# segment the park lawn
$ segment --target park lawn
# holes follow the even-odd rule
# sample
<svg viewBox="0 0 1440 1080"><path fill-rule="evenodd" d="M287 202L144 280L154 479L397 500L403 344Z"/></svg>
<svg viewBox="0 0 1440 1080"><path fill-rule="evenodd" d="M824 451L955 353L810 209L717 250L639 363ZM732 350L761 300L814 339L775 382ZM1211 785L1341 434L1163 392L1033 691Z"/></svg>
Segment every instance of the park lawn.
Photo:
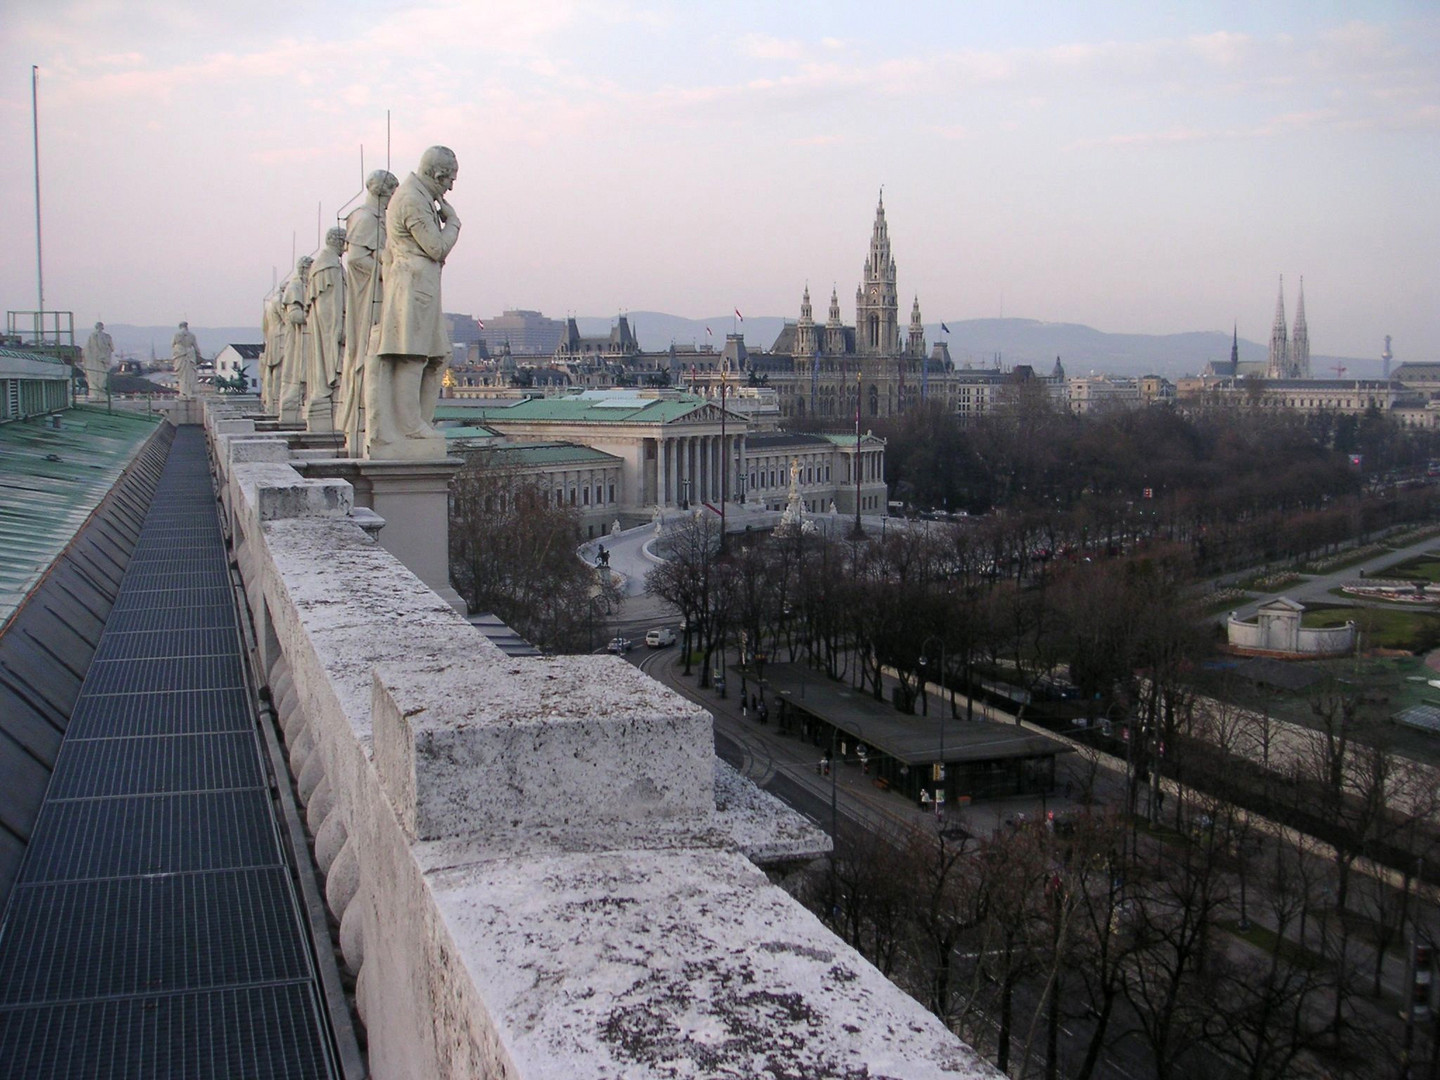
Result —
<svg viewBox="0 0 1440 1080"><path fill-rule="evenodd" d="M1389 567L1376 573L1379 577L1406 580L1414 580L1421 579L1432 582L1440 582L1440 555L1428 553Z"/></svg>
<svg viewBox="0 0 1440 1080"><path fill-rule="evenodd" d="M1302 626L1315 628L1338 627L1351 620L1355 621L1363 634L1365 648L1405 649L1420 652L1430 647L1440 632L1440 614L1431 611L1400 607L1369 607L1308 605L1302 617Z"/></svg>

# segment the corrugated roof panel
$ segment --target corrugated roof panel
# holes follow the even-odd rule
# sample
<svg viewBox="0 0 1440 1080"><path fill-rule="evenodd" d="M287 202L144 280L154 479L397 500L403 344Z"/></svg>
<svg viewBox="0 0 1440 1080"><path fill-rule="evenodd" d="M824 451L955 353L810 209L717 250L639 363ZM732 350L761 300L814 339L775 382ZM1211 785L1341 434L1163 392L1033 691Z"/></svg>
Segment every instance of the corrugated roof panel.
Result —
<svg viewBox="0 0 1440 1080"><path fill-rule="evenodd" d="M159 418L82 406L58 414L59 428L52 426L51 416L0 424L0 628L5 623L106 495L147 438L154 432Z"/></svg>

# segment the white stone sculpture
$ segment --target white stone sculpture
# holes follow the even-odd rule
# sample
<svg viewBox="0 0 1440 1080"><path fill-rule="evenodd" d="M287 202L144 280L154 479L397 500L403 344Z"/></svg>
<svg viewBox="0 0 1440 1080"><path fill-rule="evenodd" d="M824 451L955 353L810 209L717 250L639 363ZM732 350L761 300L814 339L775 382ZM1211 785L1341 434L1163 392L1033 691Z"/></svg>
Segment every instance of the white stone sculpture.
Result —
<svg viewBox="0 0 1440 1080"><path fill-rule="evenodd" d="M289 281L289 276L265 297L262 307L262 325L264 344L261 362L261 386L262 404L267 412L278 412L280 393L280 380L284 350L284 326L283 295Z"/></svg>
<svg viewBox="0 0 1440 1080"><path fill-rule="evenodd" d="M345 265L347 299L346 304L344 361L337 398L336 427L346 434L347 453L358 458L363 451L365 422L364 387L365 358L371 330L378 322L382 299L383 255L386 240L385 215L389 202L398 184L397 177L385 170L375 170L366 179L367 194L363 203L350 212L345 223L347 250Z"/></svg>
<svg viewBox="0 0 1440 1080"><path fill-rule="evenodd" d="M444 457L444 438L432 423L451 349L443 316L440 285L442 268L459 235L460 220L444 196L451 190L459 170L454 152L444 146L432 146L424 152L418 168L399 185L386 212L386 262L374 363L366 370L366 458L433 459Z"/></svg>
<svg viewBox="0 0 1440 1080"><path fill-rule="evenodd" d="M621 524L617 518L612 523L610 531L612 536L618 536L621 534L622 530Z"/></svg>
<svg viewBox="0 0 1440 1080"><path fill-rule="evenodd" d="M345 329L346 282L340 256L345 247L346 235L344 228L335 227L327 231L324 245L316 252L310 269L306 291L307 325L309 331L306 373L306 424L309 432L330 432L336 429L335 393L341 377Z"/></svg>
<svg viewBox="0 0 1440 1080"><path fill-rule="evenodd" d="M172 339L172 363L177 373L179 394L183 398L193 398L197 391L197 368L200 358L197 340L188 327L188 322L182 321Z"/></svg>
<svg viewBox="0 0 1440 1080"><path fill-rule="evenodd" d="M305 390L306 322L307 315L305 301L312 258L307 255L300 258L285 287L281 302L284 323L283 354L280 379L279 418L282 423L293 424L301 421Z"/></svg>
<svg viewBox="0 0 1440 1080"><path fill-rule="evenodd" d="M775 531L777 535L788 535L801 528L803 523L804 508L800 490L800 481L801 469L798 457L792 460L790 471L790 483L787 504Z"/></svg>
<svg viewBox="0 0 1440 1080"><path fill-rule="evenodd" d="M106 392L111 361L114 350L112 337L105 331L103 322L96 322L94 330L87 341L83 351L83 364L91 397L98 397Z"/></svg>
<svg viewBox="0 0 1440 1080"><path fill-rule="evenodd" d="M833 498L829 501L828 513L833 516L838 514L837 506Z"/></svg>

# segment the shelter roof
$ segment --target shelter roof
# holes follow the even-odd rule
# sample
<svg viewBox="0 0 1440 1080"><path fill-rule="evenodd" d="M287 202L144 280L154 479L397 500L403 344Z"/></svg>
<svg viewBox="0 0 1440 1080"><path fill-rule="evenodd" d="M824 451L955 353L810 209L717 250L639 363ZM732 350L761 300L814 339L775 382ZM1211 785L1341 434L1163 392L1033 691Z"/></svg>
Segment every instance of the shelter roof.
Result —
<svg viewBox="0 0 1440 1080"><path fill-rule="evenodd" d="M794 707L837 728L909 767L938 761L963 762L1054 756L1068 751L1068 746L1022 727L985 720L958 720L942 715L947 709L936 709L932 716L906 715L869 694L800 665L765 664L764 675L773 692Z"/></svg>

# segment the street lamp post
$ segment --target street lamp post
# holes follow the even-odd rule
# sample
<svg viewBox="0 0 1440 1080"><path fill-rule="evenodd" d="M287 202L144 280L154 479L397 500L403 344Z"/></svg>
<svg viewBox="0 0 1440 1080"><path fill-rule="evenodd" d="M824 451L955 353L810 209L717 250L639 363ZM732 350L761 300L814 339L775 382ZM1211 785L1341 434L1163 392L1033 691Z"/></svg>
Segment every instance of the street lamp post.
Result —
<svg viewBox="0 0 1440 1080"><path fill-rule="evenodd" d="M726 427L726 413L725 409L728 380L728 361L722 361L722 365L720 378L721 442L720 446L721 456L720 528L719 551L722 556L726 551L726 504L728 497L728 477L731 461L725 433Z"/></svg>
<svg viewBox="0 0 1440 1080"><path fill-rule="evenodd" d="M941 698L942 710L940 721L940 748L938 768L938 774L935 778L938 782L935 804L937 819L942 816L948 782L945 759L945 701L944 697L945 683L944 642L939 636L931 635L922 642L922 649L927 648L932 641L939 646L939 674L942 694ZM928 663L926 656L922 655L918 661L924 673ZM926 715L928 715L928 691L925 695L926 707Z"/></svg>

